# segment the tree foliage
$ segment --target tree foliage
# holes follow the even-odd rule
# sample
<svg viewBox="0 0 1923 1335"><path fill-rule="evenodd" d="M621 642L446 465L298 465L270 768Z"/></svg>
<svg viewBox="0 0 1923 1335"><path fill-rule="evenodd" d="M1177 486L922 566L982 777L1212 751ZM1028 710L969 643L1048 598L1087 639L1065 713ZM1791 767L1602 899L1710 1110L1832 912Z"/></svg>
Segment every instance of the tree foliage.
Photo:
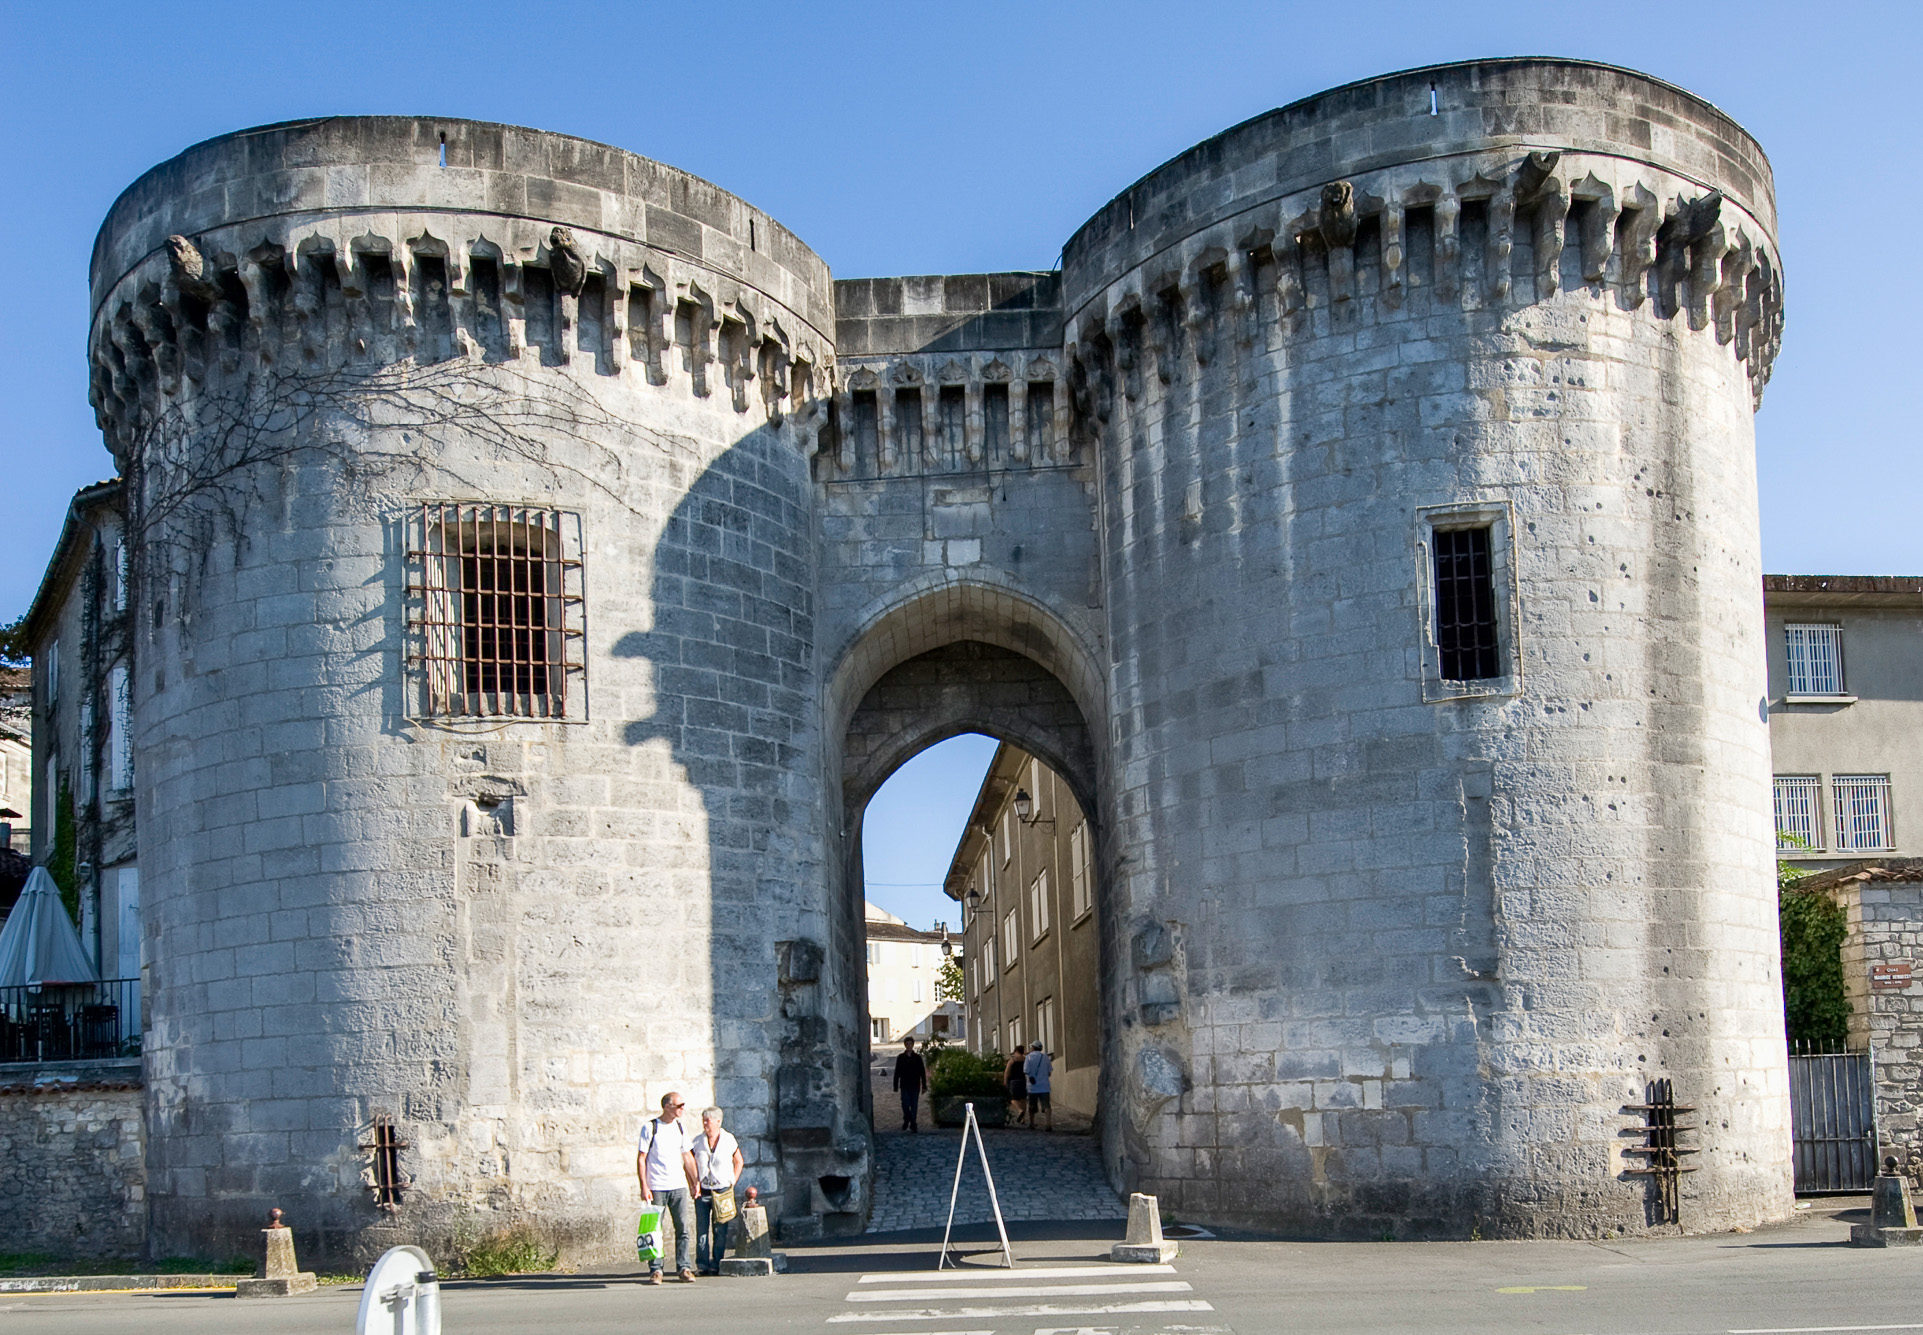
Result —
<svg viewBox="0 0 1923 1335"><path fill-rule="evenodd" d="M24 665L31 657L31 649L26 636L26 617L23 613L19 618L0 626L0 665Z"/></svg>
<svg viewBox="0 0 1923 1335"><path fill-rule="evenodd" d="M936 974L935 985L935 998L937 1002L962 1002L964 998L964 975L959 958L951 956L945 960Z"/></svg>
<svg viewBox="0 0 1923 1335"><path fill-rule="evenodd" d="M1782 978L1787 1036L1792 1044L1822 1051L1842 1051L1847 1043L1850 1010L1844 985L1841 948L1847 929L1847 916L1841 905L1827 892L1795 889L1803 874L1779 862L1779 920L1782 948Z"/></svg>

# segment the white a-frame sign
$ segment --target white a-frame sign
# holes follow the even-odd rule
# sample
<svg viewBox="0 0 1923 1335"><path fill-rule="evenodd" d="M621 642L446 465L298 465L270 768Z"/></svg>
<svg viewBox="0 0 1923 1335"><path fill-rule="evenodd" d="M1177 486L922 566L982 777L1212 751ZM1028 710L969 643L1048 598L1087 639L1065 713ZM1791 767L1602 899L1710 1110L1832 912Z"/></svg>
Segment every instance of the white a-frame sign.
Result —
<svg viewBox="0 0 1923 1335"><path fill-rule="evenodd" d="M1007 1234L983 1140L972 1102L965 1104L965 1118L954 1182L951 1188L951 1202L938 1269L950 1265L950 1242L961 1176L971 1134L977 1148L997 1226L1005 1266L1012 1269L1014 1264Z"/></svg>

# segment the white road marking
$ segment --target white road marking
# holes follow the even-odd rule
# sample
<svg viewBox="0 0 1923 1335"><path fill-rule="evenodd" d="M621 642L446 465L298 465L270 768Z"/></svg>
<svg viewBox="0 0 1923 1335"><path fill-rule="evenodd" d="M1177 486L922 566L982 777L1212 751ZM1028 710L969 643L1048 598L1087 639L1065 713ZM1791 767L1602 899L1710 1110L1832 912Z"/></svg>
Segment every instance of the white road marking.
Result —
<svg viewBox="0 0 1923 1335"><path fill-rule="evenodd" d="M896 1289L846 1294L846 1301L869 1303L920 1300L945 1300L966 1298L1041 1297L1059 1296L1071 1297L1158 1292L1189 1292L1192 1287L1187 1281L1176 1281L1117 1284L1008 1286L967 1289Z"/></svg>
<svg viewBox="0 0 1923 1335"><path fill-rule="evenodd" d="M1029 1280L1111 1275L1150 1275L1175 1273L1173 1265L1111 1264L1031 1267L1012 1270L979 1268L953 1269L863 1275L857 1282L863 1284L924 1283L942 1281Z"/></svg>
<svg viewBox="0 0 1923 1335"><path fill-rule="evenodd" d="M1829 1326L1790 1328L1759 1328L1744 1330L1730 1330L1727 1335L1826 1335L1831 1332L1849 1332L1911 1330L1923 1329L1923 1323L1902 1324Z"/></svg>
<svg viewBox="0 0 1923 1335"><path fill-rule="evenodd" d="M1201 1300L1161 1300L1131 1303L1096 1304L1085 1306L1039 1304L1007 1307L942 1309L913 1309L902 1311L841 1313L827 1319L830 1324L927 1320L1071 1316L1147 1312L1214 1311L1212 1304Z"/></svg>

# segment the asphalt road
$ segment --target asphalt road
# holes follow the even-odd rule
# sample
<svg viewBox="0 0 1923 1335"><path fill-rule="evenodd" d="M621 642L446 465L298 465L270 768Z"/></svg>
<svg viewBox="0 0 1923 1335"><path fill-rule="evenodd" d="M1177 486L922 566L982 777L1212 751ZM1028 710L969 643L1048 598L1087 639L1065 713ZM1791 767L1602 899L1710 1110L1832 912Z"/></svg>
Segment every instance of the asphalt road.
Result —
<svg viewBox="0 0 1923 1335"><path fill-rule="evenodd" d="M1183 1255L1167 1270L1106 1268L1107 1225L1030 1226L1017 1232L1015 1274L993 1265L982 1230L972 1230L966 1277L932 1276L936 1248L923 1234L865 1239L858 1245L790 1250L791 1273L771 1280L718 1280L648 1289L631 1274L552 1276L450 1283L444 1291L444 1329L450 1334L524 1332L805 1333L809 1335L996 1335L1310 1332L1320 1335L1447 1335L1511 1331L1542 1335L1776 1335L1782 1332L1923 1331L1923 1250L1866 1250L1847 1246L1848 1203L1823 1204L1781 1228L1695 1238L1577 1243L1303 1243L1221 1238L1185 1242ZM280 1335L353 1331L360 1290L345 1286L302 1298L242 1302L226 1295L168 1293L0 1296L0 1330L83 1335L153 1335L173 1331L272 1331Z"/></svg>

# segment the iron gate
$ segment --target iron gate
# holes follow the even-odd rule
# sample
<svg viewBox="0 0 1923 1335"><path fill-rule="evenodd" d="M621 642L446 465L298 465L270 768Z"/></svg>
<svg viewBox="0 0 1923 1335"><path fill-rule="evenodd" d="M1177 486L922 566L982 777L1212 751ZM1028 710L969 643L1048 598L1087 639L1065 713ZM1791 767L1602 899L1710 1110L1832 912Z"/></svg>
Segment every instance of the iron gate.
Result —
<svg viewBox="0 0 1923 1335"><path fill-rule="evenodd" d="M1868 1052L1789 1056L1795 1191L1799 1193L1857 1193L1870 1191L1876 1170L1876 1141L1872 1061Z"/></svg>

